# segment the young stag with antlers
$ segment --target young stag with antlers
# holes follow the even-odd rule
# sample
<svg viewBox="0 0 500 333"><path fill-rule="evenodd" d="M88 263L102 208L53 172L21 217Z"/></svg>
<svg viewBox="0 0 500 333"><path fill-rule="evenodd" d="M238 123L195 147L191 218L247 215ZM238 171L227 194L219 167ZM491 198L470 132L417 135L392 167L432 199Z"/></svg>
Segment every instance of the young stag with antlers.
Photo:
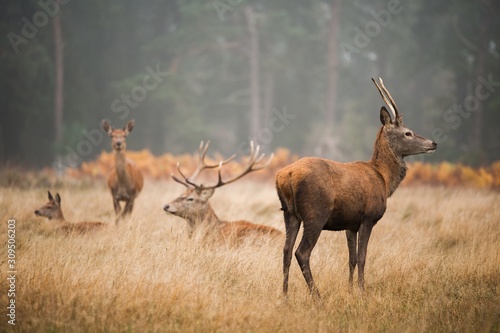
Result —
<svg viewBox="0 0 500 333"><path fill-rule="evenodd" d="M243 220L232 222L223 221L219 219L211 207L208 201L214 193L215 189L233 182L252 172L260 170L268 166L273 157L272 155L267 162L257 166L263 159L266 154L259 155L259 145L255 149L252 141L251 146L251 151L248 163L241 173L227 180L222 180L221 172L222 166L234 159L235 155L225 160L213 165L206 165L205 158L209 145L209 141L205 146L202 141L199 148L199 164L194 172L190 177L186 177L180 169L179 163L177 163L177 170L184 180L179 179L174 174L172 177L175 181L185 186L187 189L182 195L170 203L164 206L165 212L184 218L188 222L190 236L196 226L202 224L215 227L225 239L235 238L240 239L250 235L268 235L273 237L283 234L278 230L268 226L254 224ZM193 182L202 170L208 169L212 169L218 167L218 181L215 185L207 186Z"/></svg>
<svg viewBox="0 0 500 333"><path fill-rule="evenodd" d="M55 222L54 227L56 230L61 231L65 233L78 233L82 234L105 226L105 223L99 222L85 222L73 223L66 221L62 212L61 205L61 198L58 192L54 198L48 190L48 197L49 201L45 205L38 209L34 212L36 216L44 217Z"/></svg>
<svg viewBox="0 0 500 333"><path fill-rule="evenodd" d="M140 170L127 160L125 155L126 145L126 138L134 127L134 120L130 120L123 129L114 129L106 120L102 124L103 129L112 138L112 146L115 153L115 166L108 178L108 186L111 191L116 217L116 224L121 219L132 212L134 201L140 192L143 186L143 176ZM120 201L125 201L125 206L122 212L121 210Z"/></svg>
<svg viewBox="0 0 500 333"><path fill-rule="evenodd" d="M382 125L377 135L371 160L367 162L340 163L320 158L303 158L279 171L276 178L276 185L284 216L286 235L284 250L283 272L284 276L283 291L286 297L288 289L288 279L293 247L302 222L304 230L302 238L295 255L311 293L319 297L319 293L313 279L310 268L310 256L322 230L346 231L349 254L349 285L352 289L354 269L358 265L358 286L364 293L364 272L368 241L373 227L384 214L388 197L392 195L405 176L407 168L404 160L405 156L434 152L437 146L435 142L415 134L403 124L403 120L391 95L379 77L380 85L372 79L383 99L390 109L394 119L384 106L380 111L380 118Z"/></svg>

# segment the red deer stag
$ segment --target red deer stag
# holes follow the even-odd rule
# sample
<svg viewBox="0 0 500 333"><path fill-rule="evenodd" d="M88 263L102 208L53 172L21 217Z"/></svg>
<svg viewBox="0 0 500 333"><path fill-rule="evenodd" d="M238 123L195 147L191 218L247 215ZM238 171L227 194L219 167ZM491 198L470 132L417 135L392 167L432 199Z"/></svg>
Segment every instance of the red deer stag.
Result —
<svg viewBox="0 0 500 333"><path fill-rule="evenodd" d="M354 269L358 265L358 284L360 291L364 293L364 272L368 241L373 227L384 214L388 197L392 195L405 176L407 168L403 158L412 155L434 152L438 146L435 142L417 135L411 130L404 126L402 118L392 97L379 77L380 85L372 79L383 99L390 109L394 119L384 106L380 111L380 120L382 125L377 135L371 160L363 162L340 163L325 159L311 157L303 158L279 171L276 178L276 188L282 206L286 231L283 262L283 294L287 296L289 271L293 247L302 222L304 230L302 239L295 253L298 262L311 294L320 297L312 276L310 268L310 256L322 230L346 231L349 254L349 288L352 289Z"/></svg>
<svg viewBox="0 0 500 333"><path fill-rule="evenodd" d="M59 231L66 233L78 233L82 234L105 226L105 223L99 222L85 222L73 223L66 221L62 212L61 205L61 198L58 192L54 198L48 190L48 197L49 201L45 205L38 209L34 212L36 216L44 217L55 222L54 228Z"/></svg>
<svg viewBox="0 0 500 333"><path fill-rule="evenodd" d="M116 216L116 224L121 219L132 212L134 201L140 192L143 186L143 176L140 170L133 165L131 161L127 161L125 154L126 146L126 138L134 127L134 120L130 120L123 129L115 129L106 121L103 122L102 127L112 139L112 146L115 153L115 166L108 178L108 186L111 191ZM122 212L121 210L120 201L125 201L125 206Z"/></svg>
<svg viewBox="0 0 500 333"><path fill-rule="evenodd" d="M251 151L248 163L241 173L227 180L222 180L221 171L222 166L232 160L235 155L217 164L209 165L205 164L205 158L209 143L204 146L202 141L199 150L199 163L195 171L190 177L186 177L180 169L179 162L177 165L178 172L184 179L183 181L172 174L172 178L177 182L185 186L187 189L182 195L170 203L164 206L165 212L181 217L187 220L189 227L190 236L197 225L203 225L217 228L216 232L220 233L224 239L242 239L250 235L268 235L274 237L283 234L278 230L268 226L254 224L243 220L232 222L223 221L219 219L208 202L211 197L214 193L215 189L233 182L252 172L263 169L268 166L273 156L265 163L257 166L264 158L264 154L259 156L259 145L255 149L252 141L251 146ZM202 170L218 167L218 181L215 185L209 186L194 183L195 179Z"/></svg>

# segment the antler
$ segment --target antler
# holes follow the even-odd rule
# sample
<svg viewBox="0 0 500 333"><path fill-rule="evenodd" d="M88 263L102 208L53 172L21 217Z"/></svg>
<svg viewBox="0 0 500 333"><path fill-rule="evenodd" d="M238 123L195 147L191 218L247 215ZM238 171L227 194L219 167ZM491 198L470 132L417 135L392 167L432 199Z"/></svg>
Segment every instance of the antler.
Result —
<svg viewBox="0 0 500 333"><path fill-rule="evenodd" d="M194 172L190 177L186 177L180 169L180 164L181 163L177 162L177 169L179 173L186 181L182 181L174 175L171 175L174 180L175 181L187 187L190 185L195 187L198 186L190 181L193 180L199 175L199 173L205 169L209 169L219 167L222 165L226 164L235 158L236 155L234 154L225 160L221 161L217 164L207 165L205 162L205 158L209 147L210 141L208 140L205 145L203 140L201 142L198 151L199 158L198 165Z"/></svg>
<svg viewBox="0 0 500 333"><path fill-rule="evenodd" d="M380 86L372 77L372 80L376 86L382 98L388 106L392 112L395 120L396 125L402 125L402 116L399 114L397 106L394 100L388 90L385 86L382 79L379 76Z"/></svg>
<svg viewBox="0 0 500 333"><path fill-rule="evenodd" d="M255 163L256 164L260 163L263 159L265 155L264 153L259 156L260 146L254 147L253 141L250 142L250 156L247 167L240 174L233 177L227 180L223 181L221 176L222 162L219 164L218 179L218 183L212 186L203 186L203 188L210 188L208 189L217 188L226 185L235 181L241 178L247 174L251 172L257 171L262 169L268 166L273 158L275 154L272 154L267 162L259 166L255 167Z"/></svg>
<svg viewBox="0 0 500 333"><path fill-rule="evenodd" d="M231 178L226 180L222 180L221 169L222 171L222 166L234 158L234 155L228 159L220 162L217 166L219 167L218 174L218 182L214 185L210 186L206 186L199 184L194 183L193 181L185 177L178 166L178 172L182 175L186 182L185 183L180 180L174 176L172 176L174 180L186 186L190 185L196 188L213 189L224 186L237 180L249 173L260 170L268 166L273 158L275 154L271 154L269 160L263 164L256 166L258 164L262 161L265 156L264 153L259 156L260 146L255 147L252 140L250 143L250 156L247 165L243 171L239 174Z"/></svg>

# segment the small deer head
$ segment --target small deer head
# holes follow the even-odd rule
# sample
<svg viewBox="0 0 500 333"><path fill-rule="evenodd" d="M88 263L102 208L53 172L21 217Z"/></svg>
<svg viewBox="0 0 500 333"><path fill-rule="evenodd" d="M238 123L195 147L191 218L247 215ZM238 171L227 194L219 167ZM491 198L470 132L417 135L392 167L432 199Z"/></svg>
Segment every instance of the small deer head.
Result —
<svg viewBox="0 0 500 333"><path fill-rule="evenodd" d="M406 127L403 122L402 116L399 114L398 109L394 100L385 86L381 78L379 78L380 85L373 79L372 79L383 99L389 107L392 113L394 119L392 119L388 110L384 107L381 108L380 113L380 120L383 126L383 132L388 140L389 145L396 156L404 157L423 153L431 153L435 151L437 147L437 144L431 140L415 134L412 130Z"/></svg>
<svg viewBox="0 0 500 333"><path fill-rule="evenodd" d="M210 209L209 200L214 193L215 189L210 187L206 189L202 187L196 188L188 187L184 193L174 200L164 206L165 213L166 212L185 219L189 221L193 221L202 220L208 214Z"/></svg>
<svg viewBox="0 0 500 333"><path fill-rule="evenodd" d="M58 220L64 220L61 208L61 197L57 192L55 198L52 195L48 190L48 201L44 206L34 211L35 215L48 218L49 220L53 219Z"/></svg>
<svg viewBox="0 0 500 333"><path fill-rule="evenodd" d="M126 138L131 131L133 130L135 122L134 120L130 120L124 127L123 129L114 129L106 120L102 122L102 127L107 134L112 138L112 146L114 150L119 151L126 149Z"/></svg>

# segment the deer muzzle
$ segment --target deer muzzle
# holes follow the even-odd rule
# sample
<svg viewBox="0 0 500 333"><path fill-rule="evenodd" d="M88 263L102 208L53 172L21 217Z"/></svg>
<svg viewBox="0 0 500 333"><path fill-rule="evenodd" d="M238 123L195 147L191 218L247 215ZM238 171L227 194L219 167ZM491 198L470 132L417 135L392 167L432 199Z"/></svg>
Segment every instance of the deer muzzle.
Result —
<svg viewBox="0 0 500 333"><path fill-rule="evenodd" d="M174 214L178 211L174 207L168 204L166 204L163 208L166 213L169 213Z"/></svg>
<svg viewBox="0 0 500 333"><path fill-rule="evenodd" d="M437 148L437 144L436 142L432 142L430 146L431 147L426 147L425 149L425 153L430 154L432 154Z"/></svg>

